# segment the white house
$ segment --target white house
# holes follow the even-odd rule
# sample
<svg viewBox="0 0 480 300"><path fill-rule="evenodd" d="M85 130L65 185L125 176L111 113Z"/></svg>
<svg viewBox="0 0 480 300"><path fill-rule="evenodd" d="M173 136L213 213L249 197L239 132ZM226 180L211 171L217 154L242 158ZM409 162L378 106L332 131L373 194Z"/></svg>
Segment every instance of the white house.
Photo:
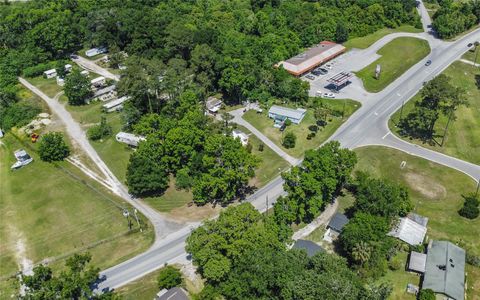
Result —
<svg viewBox="0 0 480 300"><path fill-rule="evenodd" d="M100 54L107 53L107 48L103 47L96 47L98 48L93 48L86 51L85 54L88 57L92 57Z"/></svg>
<svg viewBox="0 0 480 300"><path fill-rule="evenodd" d="M299 124L302 120L306 114L307 110L302 108L299 108L295 109L274 105L269 109L268 115L270 119L271 118L274 119L276 125L280 125L281 126L286 119L290 119L292 123L297 124Z"/></svg>
<svg viewBox="0 0 480 300"><path fill-rule="evenodd" d="M123 103L127 101L127 100L131 98L128 96L124 96L122 97L117 99L109 102L105 104L102 106L104 111L109 112L120 111L123 107Z"/></svg>
<svg viewBox="0 0 480 300"><path fill-rule="evenodd" d="M49 69L51 70L47 70L43 72L44 77L48 79L53 78L57 76L57 73L55 69Z"/></svg>
<svg viewBox="0 0 480 300"><path fill-rule="evenodd" d="M232 131L232 135L234 139L239 139L242 145L245 146L248 144L248 143L249 138L248 135L243 132L239 130L236 129Z"/></svg>
<svg viewBox="0 0 480 300"><path fill-rule="evenodd" d="M110 86L96 90L93 95L89 100L88 102L100 100L101 102L109 101L116 98L117 95L116 90L116 86L114 85L110 85Z"/></svg>
<svg viewBox="0 0 480 300"><path fill-rule="evenodd" d="M106 83L106 78L102 76L95 78L91 80L91 84L93 88L98 88L103 87Z"/></svg>
<svg viewBox="0 0 480 300"><path fill-rule="evenodd" d="M411 245L419 245L423 243L427 230L428 218L412 213L410 213L405 217L401 218L388 235L395 237Z"/></svg>
<svg viewBox="0 0 480 300"><path fill-rule="evenodd" d="M146 140L145 137L141 136L138 136L134 134L123 132L119 132L115 137L118 142L124 143L128 145L133 147L137 147L140 142Z"/></svg>

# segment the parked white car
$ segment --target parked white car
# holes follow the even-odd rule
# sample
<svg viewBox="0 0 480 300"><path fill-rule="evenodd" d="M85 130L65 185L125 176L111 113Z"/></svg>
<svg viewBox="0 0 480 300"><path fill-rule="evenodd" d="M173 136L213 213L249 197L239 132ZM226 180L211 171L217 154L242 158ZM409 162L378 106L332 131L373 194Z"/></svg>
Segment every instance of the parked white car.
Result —
<svg viewBox="0 0 480 300"><path fill-rule="evenodd" d="M331 92L326 92L322 94L322 97L325 98L335 98L335 94Z"/></svg>
<svg viewBox="0 0 480 300"><path fill-rule="evenodd" d="M330 64L323 65L323 67L329 70L332 70L333 68L332 64L328 63Z"/></svg>

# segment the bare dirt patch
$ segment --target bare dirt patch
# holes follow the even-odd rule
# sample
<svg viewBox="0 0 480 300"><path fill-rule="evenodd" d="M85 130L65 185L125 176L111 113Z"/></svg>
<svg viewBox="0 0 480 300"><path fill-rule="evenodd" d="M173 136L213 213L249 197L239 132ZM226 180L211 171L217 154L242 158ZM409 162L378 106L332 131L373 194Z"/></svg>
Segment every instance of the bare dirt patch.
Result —
<svg viewBox="0 0 480 300"><path fill-rule="evenodd" d="M405 179L412 189L418 192L427 198L434 200L438 200L442 199L446 197L447 191L445 187L437 182L436 182L431 178L418 173L409 172L404 175Z"/></svg>
<svg viewBox="0 0 480 300"><path fill-rule="evenodd" d="M196 222L204 220L212 217L219 214L222 208L218 204L215 208L210 203L206 205L202 206L190 205L192 206L185 205L178 208L174 208L171 212L166 215L177 222Z"/></svg>

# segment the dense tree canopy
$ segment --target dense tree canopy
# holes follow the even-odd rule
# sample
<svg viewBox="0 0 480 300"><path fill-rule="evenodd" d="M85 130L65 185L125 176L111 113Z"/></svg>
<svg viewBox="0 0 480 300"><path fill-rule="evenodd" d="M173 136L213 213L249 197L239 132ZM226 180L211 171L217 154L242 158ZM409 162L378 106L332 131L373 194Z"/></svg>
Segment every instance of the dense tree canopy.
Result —
<svg viewBox="0 0 480 300"><path fill-rule="evenodd" d="M305 154L303 165L294 167L288 172L281 175L285 181L284 188L288 193L287 197L279 198L274 206L275 214L279 221L289 223L304 221L307 222L311 220L321 212L326 204L332 201L335 196L349 177L352 170L356 163L356 156L354 152L347 149L340 148L340 144L335 141L326 144L317 150L308 150Z"/></svg>
<svg viewBox="0 0 480 300"><path fill-rule="evenodd" d="M480 3L477 1L462 1L444 0L432 1L430 2L436 2L440 5L440 9L437 10L433 16L432 26L441 38L451 38L471 28L480 22Z"/></svg>
<svg viewBox="0 0 480 300"><path fill-rule="evenodd" d="M78 69L74 69L65 79L64 91L70 105L80 105L85 104L87 99L92 95L91 85L90 81L86 76L82 75Z"/></svg>
<svg viewBox="0 0 480 300"><path fill-rule="evenodd" d="M63 134L59 132L50 132L41 137L40 142L39 148L39 152L40 158L44 161L50 162L55 161L60 161L64 159L70 155L70 150L64 139Z"/></svg>

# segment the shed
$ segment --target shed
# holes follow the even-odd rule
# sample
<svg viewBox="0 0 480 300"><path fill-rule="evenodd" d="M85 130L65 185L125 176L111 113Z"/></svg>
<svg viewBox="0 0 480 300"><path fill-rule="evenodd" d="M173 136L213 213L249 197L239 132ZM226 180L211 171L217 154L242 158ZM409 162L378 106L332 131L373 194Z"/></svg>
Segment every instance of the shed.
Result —
<svg viewBox="0 0 480 300"><path fill-rule="evenodd" d="M66 64L64 67L64 68L66 72L70 72L72 70L73 66L70 64Z"/></svg>
<svg viewBox="0 0 480 300"><path fill-rule="evenodd" d="M458 300L464 299L465 291L465 260L466 254L465 250L447 241L433 241L428 245L425 273L422 285L422 289L430 289L439 294L442 294L450 298Z"/></svg>
<svg viewBox="0 0 480 300"><path fill-rule="evenodd" d="M245 146L249 143L248 142L249 138L247 134L237 129L236 129L232 131L232 135L234 139L239 139L242 145Z"/></svg>
<svg viewBox="0 0 480 300"><path fill-rule="evenodd" d="M51 70L47 70L43 72L44 77L48 79L53 78L57 76L57 73L55 69L49 69Z"/></svg>
<svg viewBox="0 0 480 300"><path fill-rule="evenodd" d="M411 251L409 259L408 268L408 270L420 273L424 274L423 273L425 272L426 260L427 256L426 254L413 251Z"/></svg>
<svg viewBox="0 0 480 300"><path fill-rule="evenodd" d="M115 137L118 142L124 143L129 145L133 147L137 147L140 142L146 140L145 137L141 136L138 136L134 134L123 132L118 132Z"/></svg>
<svg viewBox="0 0 480 300"><path fill-rule="evenodd" d="M295 241L295 242L292 248L295 249L299 249L304 250L306 251L308 256L311 257L320 252L324 252L325 250L320 246L312 241L304 240L298 239L300 240Z"/></svg>
<svg viewBox="0 0 480 300"><path fill-rule="evenodd" d="M410 217L408 216L400 219L398 223L388 235L395 237L411 245L418 245L422 243L425 237L427 229L426 225L429 219L418 215L414 214ZM418 220L421 223L417 223Z"/></svg>
<svg viewBox="0 0 480 300"><path fill-rule="evenodd" d="M220 109L222 105L223 101L215 97L212 96L207 98L206 105L207 110L211 113L217 113Z"/></svg>
<svg viewBox="0 0 480 300"><path fill-rule="evenodd" d="M173 287L175 288L167 289L163 289L159 292L156 295L154 300L189 300L189 298L186 291L179 287Z"/></svg>
<svg viewBox="0 0 480 300"><path fill-rule="evenodd" d="M103 105L102 108L107 112L119 111L120 110L123 108L123 103L130 99L130 97L128 96L124 96L122 97L117 99L109 102Z"/></svg>
<svg viewBox="0 0 480 300"><path fill-rule="evenodd" d="M282 61L277 64L277 66L283 66L284 69L292 75L299 76L330 60L346 51L346 49L343 45L328 41L323 41L318 44L308 49L304 52L293 57L285 61Z"/></svg>
<svg viewBox="0 0 480 300"><path fill-rule="evenodd" d="M287 118L291 120L293 122L291 123L299 124L305 116L305 115L307 111L306 109L300 108L295 109L274 105L269 109L268 115L270 119L271 118L274 119L276 123L281 122L283 123Z"/></svg>

